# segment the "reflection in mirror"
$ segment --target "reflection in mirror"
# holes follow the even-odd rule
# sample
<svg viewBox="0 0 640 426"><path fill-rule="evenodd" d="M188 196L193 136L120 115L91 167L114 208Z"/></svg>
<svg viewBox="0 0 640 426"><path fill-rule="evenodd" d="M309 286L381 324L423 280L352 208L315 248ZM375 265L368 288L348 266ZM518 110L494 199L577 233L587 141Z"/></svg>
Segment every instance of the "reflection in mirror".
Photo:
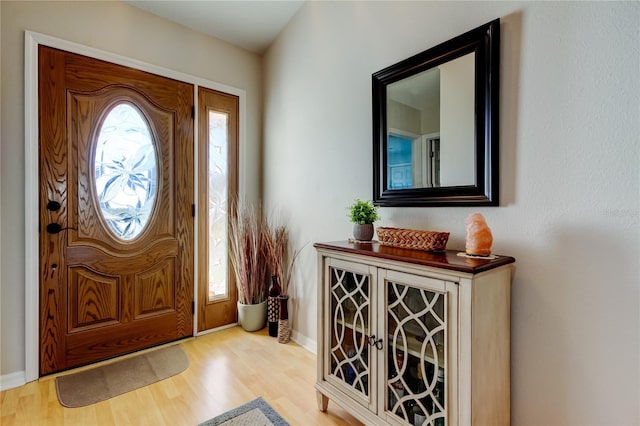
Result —
<svg viewBox="0 0 640 426"><path fill-rule="evenodd" d="M373 138L374 153L373 204L380 206L442 206L499 205L498 159L499 91L500 19L486 24L372 74Z"/></svg>
<svg viewBox="0 0 640 426"><path fill-rule="evenodd" d="M475 118L474 113L475 91L475 53L471 53L387 86L387 189L428 188L444 186L475 185L475 153L474 134Z"/></svg>

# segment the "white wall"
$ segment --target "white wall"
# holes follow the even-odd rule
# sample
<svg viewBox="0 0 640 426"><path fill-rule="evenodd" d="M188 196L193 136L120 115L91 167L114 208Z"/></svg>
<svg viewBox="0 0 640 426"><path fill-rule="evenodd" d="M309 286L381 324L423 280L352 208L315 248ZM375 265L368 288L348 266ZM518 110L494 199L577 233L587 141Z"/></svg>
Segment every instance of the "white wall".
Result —
<svg viewBox="0 0 640 426"><path fill-rule="evenodd" d="M339 240L349 237L352 230L344 209L356 198L372 197L371 73L498 17L502 19L500 123L501 207L488 208L381 208L382 225L452 231L448 248L464 248L464 218L474 210L483 213L493 231L495 252L517 257L512 297L512 421L518 425L639 425L640 305L640 152L639 3L537 2L308 2L296 16L265 56L265 205L281 210L298 243ZM316 336L316 258L312 247L305 248L294 276L294 311L291 318L296 333L312 342Z"/></svg>
<svg viewBox="0 0 640 426"><path fill-rule="evenodd" d="M440 128L440 156L441 186L472 185L476 183L475 159L474 150L475 134L474 130L475 118L475 73L475 54L471 53L439 66L440 70L440 91L441 95Z"/></svg>
<svg viewBox="0 0 640 426"><path fill-rule="evenodd" d="M405 104L390 99L387 104L388 117L388 121L387 123L388 129L394 129L403 131L418 135L422 134L421 129L421 111Z"/></svg>
<svg viewBox="0 0 640 426"><path fill-rule="evenodd" d="M0 339L0 374L7 379L24 370L24 305L25 271L24 250L24 175L24 31L29 30L67 40L244 90L246 94L246 146L241 147L247 166L244 176L248 199L257 199L260 194L261 154L261 57L119 2L17 2L1 1L1 134L1 240Z"/></svg>

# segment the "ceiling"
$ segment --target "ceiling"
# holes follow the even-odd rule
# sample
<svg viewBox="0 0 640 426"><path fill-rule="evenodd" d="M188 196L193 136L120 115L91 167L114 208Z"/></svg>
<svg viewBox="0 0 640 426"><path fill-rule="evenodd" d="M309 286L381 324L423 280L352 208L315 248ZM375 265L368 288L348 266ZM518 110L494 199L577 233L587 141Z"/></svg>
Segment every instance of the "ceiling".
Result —
<svg viewBox="0 0 640 426"><path fill-rule="evenodd" d="M305 0L181 0L121 0L126 3L190 28L210 35L250 51L260 54L264 52L303 4Z"/></svg>

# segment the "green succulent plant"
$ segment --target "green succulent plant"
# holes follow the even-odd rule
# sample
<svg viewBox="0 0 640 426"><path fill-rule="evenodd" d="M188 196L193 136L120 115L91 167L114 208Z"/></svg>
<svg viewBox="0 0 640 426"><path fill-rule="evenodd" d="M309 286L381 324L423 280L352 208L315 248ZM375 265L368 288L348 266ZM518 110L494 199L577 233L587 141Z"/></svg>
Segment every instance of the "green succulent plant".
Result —
<svg viewBox="0 0 640 426"><path fill-rule="evenodd" d="M359 199L355 199L354 203L347 208L351 211L349 216L352 222L358 224L371 224L380 219L380 218L377 212L377 207L372 204L372 200L364 201Z"/></svg>

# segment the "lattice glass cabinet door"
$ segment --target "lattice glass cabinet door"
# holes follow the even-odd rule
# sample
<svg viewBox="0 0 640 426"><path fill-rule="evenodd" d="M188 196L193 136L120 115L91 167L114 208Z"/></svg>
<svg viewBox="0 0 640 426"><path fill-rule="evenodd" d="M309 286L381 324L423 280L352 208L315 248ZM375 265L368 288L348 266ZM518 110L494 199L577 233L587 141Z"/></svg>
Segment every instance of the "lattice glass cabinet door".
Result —
<svg viewBox="0 0 640 426"><path fill-rule="evenodd" d="M374 305L372 301L372 276L367 266L361 271L354 270L352 263L350 268L341 267L339 261L328 266L327 275L329 292L328 297L328 323L329 329L326 335L328 340L328 366L327 371L331 379L349 392L357 396L363 405L368 405L373 399L371 394L372 384L372 358L376 355L370 346L372 309Z"/></svg>
<svg viewBox="0 0 640 426"><path fill-rule="evenodd" d="M387 329L387 361L385 383L385 409L391 416L412 425L445 426L446 422L447 354L447 294L443 287L439 290L414 286L388 278L385 282L386 296L385 312Z"/></svg>

